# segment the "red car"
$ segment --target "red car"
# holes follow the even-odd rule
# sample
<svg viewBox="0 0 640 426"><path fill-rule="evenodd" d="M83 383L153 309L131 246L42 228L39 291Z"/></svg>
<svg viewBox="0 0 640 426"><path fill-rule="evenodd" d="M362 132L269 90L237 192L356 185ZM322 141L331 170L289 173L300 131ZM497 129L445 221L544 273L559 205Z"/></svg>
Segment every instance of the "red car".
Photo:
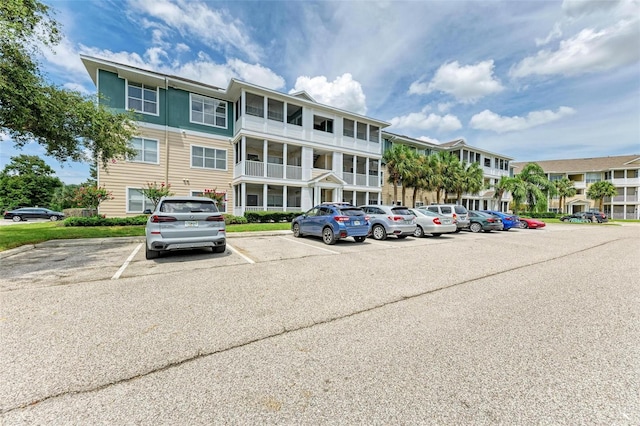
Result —
<svg viewBox="0 0 640 426"><path fill-rule="evenodd" d="M527 218L525 218L519 217L520 223L519 227L522 229L533 229L542 228L546 226L546 223L537 219Z"/></svg>

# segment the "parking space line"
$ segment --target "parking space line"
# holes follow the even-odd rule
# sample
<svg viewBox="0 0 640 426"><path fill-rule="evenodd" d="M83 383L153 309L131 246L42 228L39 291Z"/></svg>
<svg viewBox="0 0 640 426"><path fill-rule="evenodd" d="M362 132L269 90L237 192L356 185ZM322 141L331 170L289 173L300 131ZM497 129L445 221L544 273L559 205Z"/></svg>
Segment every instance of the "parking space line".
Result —
<svg viewBox="0 0 640 426"><path fill-rule="evenodd" d="M246 261L251 264L255 264L255 261L245 255L227 243L226 246L229 249L234 253L239 255L241 257Z"/></svg>
<svg viewBox="0 0 640 426"><path fill-rule="evenodd" d="M124 271L128 265L130 263L141 248L143 244L141 242L133 251L129 256L122 266L121 266L111 279L114 280L118 280L121 275Z"/></svg>
<svg viewBox="0 0 640 426"><path fill-rule="evenodd" d="M279 238L296 243L309 247L315 248L316 249L321 250L334 254L342 254L339 252L327 249L323 247L319 247L314 245L304 243L300 241L293 239L281 236L277 238Z"/></svg>

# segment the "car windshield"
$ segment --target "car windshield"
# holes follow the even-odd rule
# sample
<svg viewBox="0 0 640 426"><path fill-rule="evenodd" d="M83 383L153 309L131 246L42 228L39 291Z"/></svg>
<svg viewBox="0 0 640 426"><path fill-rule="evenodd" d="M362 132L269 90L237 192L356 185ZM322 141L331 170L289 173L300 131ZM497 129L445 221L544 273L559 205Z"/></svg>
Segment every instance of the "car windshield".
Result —
<svg viewBox="0 0 640 426"><path fill-rule="evenodd" d="M361 209L357 208L342 208L339 213L345 216L363 216L365 212Z"/></svg>
<svg viewBox="0 0 640 426"><path fill-rule="evenodd" d="M394 214L405 215L411 215L411 214L408 208L404 207L395 207L391 209Z"/></svg>
<svg viewBox="0 0 640 426"><path fill-rule="evenodd" d="M207 212L219 212L213 201L203 201L181 200L171 200L169 201L165 201L160 207L160 212L177 213L184 213Z"/></svg>

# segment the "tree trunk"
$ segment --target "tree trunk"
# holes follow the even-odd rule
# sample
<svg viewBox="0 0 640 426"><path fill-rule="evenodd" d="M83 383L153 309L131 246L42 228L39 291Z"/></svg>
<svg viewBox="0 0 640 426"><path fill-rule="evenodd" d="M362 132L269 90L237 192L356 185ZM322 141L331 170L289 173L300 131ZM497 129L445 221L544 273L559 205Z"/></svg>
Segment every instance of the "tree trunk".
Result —
<svg viewBox="0 0 640 426"><path fill-rule="evenodd" d="M418 189L416 188L414 188L412 200L412 207L415 208L416 206L416 201Z"/></svg>

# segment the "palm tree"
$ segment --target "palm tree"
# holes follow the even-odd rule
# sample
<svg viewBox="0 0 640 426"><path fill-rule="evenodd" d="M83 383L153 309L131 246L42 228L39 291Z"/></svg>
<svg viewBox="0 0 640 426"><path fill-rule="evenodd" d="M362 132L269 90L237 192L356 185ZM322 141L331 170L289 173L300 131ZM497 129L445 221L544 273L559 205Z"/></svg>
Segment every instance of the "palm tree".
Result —
<svg viewBox="0 0 640 426"><path fill-rule="evenodd" d="M433 161L431 161L431 157L424 155L417 155L411 167L412 171L409 177L403 181L403 187L413 188L412 205L414 208L416 204L417 194L419 190L424 190L431 191L433 188L433 178L434 174L433 165Z"/></svg>
<svg viewBox="0 0 640 426"><path fill-rule="evenodd" d="M401 144L395 144L383 154L382 160L386 164L388 172L388 182L393 185L394 199L394 203L398 200L397 193L397 187L399 183L410 176L413 158L417 155L412 149L405 145ZM405 189L403 184L402 194L404 201Z"/></svg>
<svg viewBox="0 0 640 426"><path fill-rule="evenodd" d="M612 197L617 194L617 190L615 186L609 181L598 181L591 185L587 191L587 198L592 199L598 201L599 211L603 211L603 201L605 197Z"/></svg>
<svg viewBox="0 0 640 426"><path fill-rule="evenodd" d="M504 196L505 192L510 192L513 186L513 182L514 178L507 176L501 176L500 178L492 187L494 191L494 195L493 197L496 201L496 210L500 211L501 209L500 202Z"/></svg>
<svg viewBox="0 0 640 426"><path fill-rule="evenodd" d="M566 198L575 196L578 190L574 187L574 183L566 177L563 178L554 182L559 200L559 208L560 212L564 212L563 207L566 207Z"/></svg>
<svg viewBox="0 0 640 426"><path fill-rule="evenodd" d="M524 194L524 198L526 201L530 212L543 211L547 209L547 198L551 195L555 195L556 191L555 187L552 182L548 179L543 169L536 163L528 163L523 169L515 178L520 181L516 185L516 189Z"/></svg>
<svg viewBox="0 0 640 426"><path fill-rule="evenodd" d="M458 166L452 178L452 184L451 189L456 193L457 204L461 203L463 193L476 194L483 188L484 174L478 163L469 163L463 162L458 164Z"/></svg>
<svg viewBox="0 0 640 426"><path fill-rule="evenodd" d="M436 193L436 200L439 205L440 203L442 194L446 200L447 192L454 192L454 184L460 172L460 160L453 154L446 151L440 151L433 156L434 167L434 174L433 189Z"/></svg>

